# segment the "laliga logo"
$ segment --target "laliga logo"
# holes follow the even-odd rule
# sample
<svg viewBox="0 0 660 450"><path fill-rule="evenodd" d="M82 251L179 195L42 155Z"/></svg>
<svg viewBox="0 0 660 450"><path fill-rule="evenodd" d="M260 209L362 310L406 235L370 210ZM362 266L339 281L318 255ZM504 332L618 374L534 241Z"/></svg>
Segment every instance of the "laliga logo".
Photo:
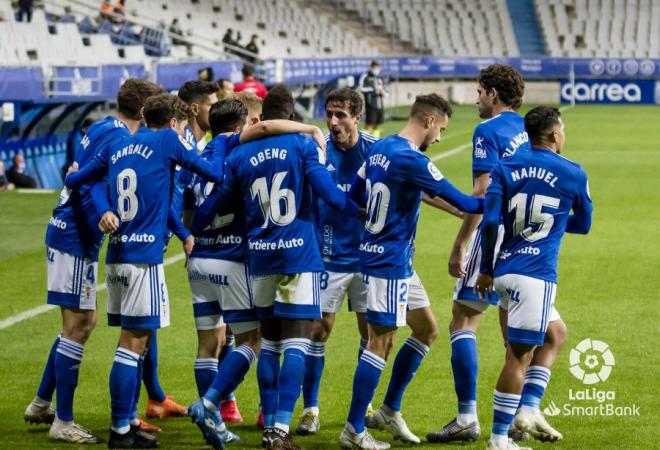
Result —
<svg viewBox="0 0 660 450"><path fill-rule="evenodd" d="M616 82L587 84L578 82L574 84L565 84L561 89L561 96L567 100L572 100L585 102L588 101L602 101L607 100L613 102L618 102L624 100L627 102L641 102L641 90L639 86L633 83L629 83L624 86Z"/></svg>
<svg viewBox="0 0 660 450"><path fill-rule="evenodd" d="M569 357L571 374L581 381L586 385L590 385L606 381L610 375L615 362L613 354L606 343L588 338L580 342L575 348L571 349Z"/></svg>

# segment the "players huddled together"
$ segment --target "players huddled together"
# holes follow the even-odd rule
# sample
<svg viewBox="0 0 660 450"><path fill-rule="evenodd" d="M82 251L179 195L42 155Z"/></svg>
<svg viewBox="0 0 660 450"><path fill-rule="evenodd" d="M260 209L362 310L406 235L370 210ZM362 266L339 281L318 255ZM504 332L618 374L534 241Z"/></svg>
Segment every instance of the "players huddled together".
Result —
<svg viewBox="0 0 660 450"><path fill-rule="evenodd" d="M539 406L567 331L555 307L559 247L564 232L586 234L590 229L592 208L586 174L581 167L560 155L565 143L564 123L557 108L539 106L520 116L525 82L511 66L496 64L483 68L478 79L477 107L482 120L473 133L472 196L458 191L423 152L442 137L453 113L450 104L438 94L417 95L403 129L380 140L358 129L364 105L361 94L349 88L336 89L325 98L327 137L318 127L294 122L294 100L288 88L276 84L262 100L244 91L218 100L216 83L190 80L173 96L147 80L127 79L117 93L117 114L96 121L83 137L46 231L48 303L61 307L62 330L52 345L38 391L23 415L28 422L50 424L50 439L90 445L104 441L74 421L73 401L85 344L95 327L99 251L107 233L106 272L108 323L121 329L110 372L111 424L108 448L157 448L157 428L137 415L142 382L148 393L146 418L189 415L207 444L217 449L241 440L225 424L242 421L234 393L255 361L263 429L262 448L299 449L291 435L315 435L321 428L319 397L328 341L344 299L355 314L360 339L347 420L338 440L342 448L387 449L391 444L374 438L367 429L382 429L404 443L419 444L422 440L409 429L402 415L402 397L439 333L427 293L412 263L421 201L463 219L449 258L449 273L457 279L449 327L452 369L457 400L457 417L425 437L430 444L474 441L482 435L477 414L477 327L488 307L497 305L505 348L504 364L493 393L493 423L487 449L514 449L531 435L544 442L563 438L544 418ZM198 342L193 375L200 398L186 409L164 393L158 377L157 330L171 323L163 256L172 235L181 241L185 256ZM412 330L395 356L385 396L377 410L371 404L400 326ZM291 428L293 410L302 391L304 410L296 428ZM56 391L56 410L50 405Z"/></svg>

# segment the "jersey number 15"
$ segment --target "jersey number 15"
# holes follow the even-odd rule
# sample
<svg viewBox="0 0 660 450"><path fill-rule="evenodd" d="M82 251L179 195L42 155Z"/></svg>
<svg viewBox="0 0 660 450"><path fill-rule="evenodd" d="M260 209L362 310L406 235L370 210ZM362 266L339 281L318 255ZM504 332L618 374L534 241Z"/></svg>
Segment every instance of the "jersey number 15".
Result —
<svg viewBox="0 0 660 450"><path fill-rule="evenodd" d="M521 235L527 242L533 242L547 237L554 223L554 216L553 214L542 211L544 207L556 209L560 206L560 199L552 197L537 194L532 196L531 203L531 207L527 218L526 212L528 193L519 193L512 197L509 203L509 212L515 210L515 218L513 229L514 235Z"/></svg>

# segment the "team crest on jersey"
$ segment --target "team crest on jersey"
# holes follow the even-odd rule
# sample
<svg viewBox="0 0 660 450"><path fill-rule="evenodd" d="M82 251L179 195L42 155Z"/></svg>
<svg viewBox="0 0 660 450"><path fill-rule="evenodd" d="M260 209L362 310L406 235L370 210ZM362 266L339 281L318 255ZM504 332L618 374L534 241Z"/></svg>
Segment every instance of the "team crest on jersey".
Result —
<svg viewBox="0 0 660 450"><path fill-rule="evenodd" d="M188 150L192 150L193 148L192 144L184 138L182 136L178 135L178 138L182 145Z"/></svg>
<svg viewBox="0 0 660 450"><path fill-rule="evenodd" d="M436 181L440 181L443 177L442 173L439 170L433 163L433 162L429 161L427 167L430 174Z"/></svg>
<svg viewBox="0 0 660 450"><path fill-rule="evenodd" d="M485 149L483 148L483 144L484 138L482 137L477 137L475 141L474 148L474 154L475 158L478 158L483 159L487 157L487 153Z"/></svg>

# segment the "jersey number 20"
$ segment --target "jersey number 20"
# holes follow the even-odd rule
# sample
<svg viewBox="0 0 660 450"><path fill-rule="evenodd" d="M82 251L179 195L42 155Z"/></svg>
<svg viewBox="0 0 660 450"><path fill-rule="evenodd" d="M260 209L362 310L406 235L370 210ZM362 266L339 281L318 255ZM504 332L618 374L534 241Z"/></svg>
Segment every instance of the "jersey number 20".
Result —
<svg viewBox="0 0 660 450"><path fill-rule="evenodd" d="M366 179L366 188L368 197L367 204L367 219L365 225L366 230L373 234L378 234L383 230L385 223L391 195L389 189L385 184L378 182L372 185L370 180Z"/></svg>
<svg viewBox="0 0 660 450"><path fill-rule="evenodd" d="M287 175L286 171L274 173L271 182L271 186L269 191L266 177L262 177L255 179L251 186L251 195L253 200L257 198L264 217L264 222L260 227L267 228L269 221L278 226L285 226L291 223L296 217L295 193L290 189L284 189L280 186Z"/></svg>
<svg viewBox="0 0 660 450"><path fill-rule="evenodd" d="M537 194L532 196L531 205L528 218L526 218L527 193L519 193L511 198L509 205L509 212L515 210L514 235L521 235L527 242L533 242L547 237L554 223L554 214L542 212L544 207L556 209L560 206L560 199L552 197ZM539 227L534 232L534 225Z"/></svg>

